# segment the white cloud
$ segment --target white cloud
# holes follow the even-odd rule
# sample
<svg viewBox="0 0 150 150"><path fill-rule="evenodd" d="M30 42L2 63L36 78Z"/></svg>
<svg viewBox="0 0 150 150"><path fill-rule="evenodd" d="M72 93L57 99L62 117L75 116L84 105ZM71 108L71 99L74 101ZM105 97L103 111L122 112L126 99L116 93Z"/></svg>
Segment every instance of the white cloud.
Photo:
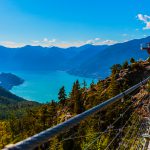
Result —
<svg viewBox="0 0 150 150"><path fill-rule="evenodd" d="M88 40L84 43L83 41L84 44L82 45L87 44L100 45L111 45L117 43L117 41L111 40L103 40L99 38L100 39L96 38L92 40Z"/></svg>
<svg viewBox="0 0 150 150"><path fill-rule="evenodd" d="M147 30L145 29L150 29L150 16L146 15L138 14L137 17L139 20L146 24L146 26L142 29Z"/></svg>
<svg viewBox="0 0 150 150"><path fill-rule="evenodd" d="M106 44L107 45L111 45L117 43L117 41L111 40L104 40L100 38L94 38L96 39L91 39L84 42L80 42L82 45L87 44L100 45L102 45Z"/></svg>
<svg viewBox="0 0 150 150"><path fill-rule="evenodd" d="M90 39L86 41L79 41L79 43L88 44L94 44L100 41L102 39L100 38L96 38L94 39Z"/></svg>
<svg viewBox="0 0 150 150"><path fill-rule="evenodd" d="M47 38L42 39L44 40L32 40L32 41L31 45L36 46L50 47L50 45L51 47L54 43L55 45L56 39L50 39L50 40Z"/></svg>
<svg viewBox="0 0 150 150"><path fill-rule="evenodd" d="M49 39L45 38L44 37L43 42L48 42L48 40Z"/></svg>
<svg viewBox="0 0 150 150"><path fill-rule="evenodd" d="M74 46L79 47L86 44L99 45L112 45L118 43L117 41L111 40L103 40L99 39L99 40L92 39L85 41L71 41L73 42L62 41L55 44L55 46L62 47L70 47Z"/></svg>
<svg viewBox="0 0 150 150"><path fill-rule="evenodd" d="M105 41L101 41L98 45L112 45L118 43L117 41L111 40L103 40Z"/></svg>
<svg viewBox="0 0 150 150"><path fill-rule="evenodd" d="M0 41L0 45L7 47L13 48L22 47L26 45L38 46L49 47L55 45L56 39L50 39L50 40L47 38L45 38L41 40L33 40L30 42L26 43L22 43L10 41Z"/></svg>
<svg viewBox="0 0 150 150"><path fill-rule="evenodd" d="M26 45L27 44L21 43L20 43L9 41L2 41L1 40L0 45L7 47L13 48L22 47Z"/></svg>
<svg viewBox="0 0 150 150"><path fill-rule="evenodd" d="M84 43L87 44L94 44L95 41L93 40L88 40Z"/></svg>
<svg viewBox="0 0 150 150"><path fill-rule="evenodd" d="M48 47L52 46L63 47L70 47L74 46L78 47L86 44L101 45L111 45L117 43L117 41L111 40L104 40L100 38L96 38L84 41L59 41L55 39L42 38L44 39L40 40L32 40L31 42L25 43L20 43L9 41L2 41L1 40L0 45L2 45L6 47L16 48L17 47L22 47L26 45L39 46Z"/></svg>
<svg viewBox="0 0 150 150"><path fill-rule="evenodd" d="M96 37L98 38L91 39L84 41L61 41L54 39L49 40L48 38L45 38L41 41L39 41L35 40L37 41L32 41L32 45L38 45L46 47L52 46L65 47L65 48L68 47L76 46L77 47L87 44L100 45L111 45L117 43L117 41L111 40L104 40L100 38Z"/></svg>

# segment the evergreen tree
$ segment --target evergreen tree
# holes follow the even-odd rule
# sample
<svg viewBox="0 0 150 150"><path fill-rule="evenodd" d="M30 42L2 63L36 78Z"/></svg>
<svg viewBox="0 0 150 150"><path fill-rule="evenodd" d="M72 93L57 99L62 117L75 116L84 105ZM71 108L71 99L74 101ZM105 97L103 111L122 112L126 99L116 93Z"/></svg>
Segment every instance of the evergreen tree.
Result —
<svg viewBox="0 0 150 150"><path fill-rule="evenodd" d="M112 74L115 74L119 72L122 68L123 67L119 64L116 64L111 67Z"/></svg>
<svg viewBox="0 0 150 150"><path fill-rule="evenodd" d="M95 91L95 87L94 89L95 85L93 79L92 82L90 85L90 87L91 91Z"/></svg>
<svg viewBox="0 0 150 150"><path fill-rule="evenodd" d="M58 98L60 102L64 107L65 103L66 97L65 87L63 86L60 90L58 94Z"/></svg>
<svg viewBox="0 0 150 150"><path fill-rule="evenodd" d="M71 94L71 99L74 103L74 107L73 110L74 108L74 113L77 113L78 114L82 112L83 108L83 106L81 96L82 93L81 92L79 81L78 80L74 83L73 88Z"/></svg>
<svg viewBox="0 0 150 150"><path fill-rule="evenodd" d="M127 69L129 65L128 62L129 61L125 61L122 66L123 69Z"/></svg>
<svg viewBox="0 0 150 150"><path fill-rule="evenodd" d="M50 104L49 110L50 118L50 122L51 120L50 125L53 126L51 125L57 124L57 104L53 99Z"/></svg>
<svg viewBox="0 0 150 150"><path fill-rule="evenodd" d="M86 90L87 84L85 80L83 82L83 90L85 91Z"/></svg>
<svg viewBox="0 0 150 150"><path fill-rule="evenodd" d="M48 106L47 105L43 105L40 110L39 115L40 119L43 129L46 129L46 125L48 117L49 117L48 114L49 114L48 111Z"/></svg>
<svg viewBox="0 0 150 150"><path fill-rule="evenodd" d="M112 76L111 82L109 86L108 91L109 98L113 97L120 93L120 88L119 90L118 84L115 78L115 76Z"/></svg>
<svg viewBox="0 0 150 150"><path fill-rule="evenodd" d="M133 58L131 58L130 61L130 63L135 63L135 59Z"/></svg>

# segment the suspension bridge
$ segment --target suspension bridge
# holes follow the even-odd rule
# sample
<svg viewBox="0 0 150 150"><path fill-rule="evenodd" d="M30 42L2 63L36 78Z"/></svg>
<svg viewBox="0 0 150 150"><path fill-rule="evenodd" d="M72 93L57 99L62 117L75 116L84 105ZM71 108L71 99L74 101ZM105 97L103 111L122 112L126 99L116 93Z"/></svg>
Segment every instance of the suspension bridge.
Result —
<svg viewBox="0 0 150 150"><path fill-rule="evenodd" d="M118 138L118 137L122 137L122 140L118 142L117 150L123 150L121 149L128 150L130 146L133 149L138 150L143 150L150 149L149 138L150 140L150 134L149 136L150 128L150 122L149 111L150 107L149 106L150 95L149 92L147 96L140 96L140 100L138 101L134 99L133 98L131 102L123 111L122 109L122 113L117 116L114 121L109 124L108 125L105 129L104 131L93 133L94 138L86 145L85 145L83 149L86 150L91 150L95 143L99 140L100 144L104 139L101 138L103 135L108 134L112 136L110 140L105 148L101 148L99 149L112 150L112 148L111 147ZM77 125L86 120L94 115L95 115L108 106L112 104L117 102L118 106L120 103L120 105L124 103L127 99L131 99L134 95L138 93L139 89L143 86L144 87L150 79L150 77L149 77L144 80L123 92L108 100L86 111L71 118L66 121L46 130L39 133L22 141L18 142L18 143L6 146L3 150L32 150L40 147L40 149L51 149L50 146L45 146L50 140L59 135L64 134ZM74 132L73 134L60 140L59 143L70 140L85 138L92 135L88 135L84 136L82 134L78 135ZM116 128L115 125L123 119L124 118L125 118L120 127L121 128ZM55 148L55 149L59 149L57 144ZM142 116L136 114L141 114L141 110L142 111ZM144 112L145 113L146 111L146 115L143 115ZM113 134L110 133L113 131ZM129 140L132 139L132 142ZM132 107L132 112L131 110Z"/></svg>

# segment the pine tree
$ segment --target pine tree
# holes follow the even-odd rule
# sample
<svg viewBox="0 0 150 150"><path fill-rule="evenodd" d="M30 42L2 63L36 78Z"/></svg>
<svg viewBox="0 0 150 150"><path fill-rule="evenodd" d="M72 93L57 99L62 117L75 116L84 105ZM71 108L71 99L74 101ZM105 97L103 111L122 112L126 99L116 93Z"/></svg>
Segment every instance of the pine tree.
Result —
<svg viewBox="0 0 150 150"><path fill-rule="evenodd" d="M131 58L130 61L130 63L135 63L135 59L133 58Z"/></svg>
<svg viewBox="0 0 150 150"><path fill-rule="evenodd" d="M115 74L119 72L122 68L123 67L119 64L116 64L111 67L112 74Z"/></svg>
<svg viewBox="0 0 150 150"><path fill-rule="evenodd" d="M60 90L58 94L58 98L60 102L64 107L65 103L66 97L65 87L63 86Z"/></svg>
<svg viewBox="0 0 150 150"><path fill-rule="evenodd" d="M116 96L118 93L119 95L120 90L117 82L115 78L115 76L112 76L111 82L109 86L108 91L109 98Z"/></svg>
<svg viewBox="0 0 150 150"><path fill-rule="evenodd" d="M74 83L73 88L71 94L71 100L72 100L74 104L74 108L72 109L74 109L74 113L78 114L82 112L83 108L83 106L81 96L82 93L81 92L79 81L78 80Z"/></svg>
<svg viewBox="0 0 150 150"><path fill-rule="evenodd" d="M47 105L43 105L40 110L40 113L39 114L41 122L43 129L46 129L46 125L48 117L49 117L48 114L49 114L48 111L48 106Z"/></svg>
<svg viewBox="0 0 150 150"><path fill-rule="evenodd" d="M87 84L85 80L83 82L83 90L85 91L86 90Z"/></svg>
<svg viewBox="0 0 150 150"><path fill-rule="evenodd" d="M95 91L95 90L94 86L95 88L94 81L92 79L92 83L90 85L90 89L91 91Z"/></svg>
<svg viewBox="0 0 150 150"><path fill-rule="evenodd" d="M129 61L125 61L122 66L123 69L127 69L129 65L128 62Z"/></svg>
<svg viewBox="0 0 150 150"><path fill-rule="evenodd" d="M55 124L57 124L57 103L53 100L52 100L49 106L50 122L49 123L51 126Z"/></svg>

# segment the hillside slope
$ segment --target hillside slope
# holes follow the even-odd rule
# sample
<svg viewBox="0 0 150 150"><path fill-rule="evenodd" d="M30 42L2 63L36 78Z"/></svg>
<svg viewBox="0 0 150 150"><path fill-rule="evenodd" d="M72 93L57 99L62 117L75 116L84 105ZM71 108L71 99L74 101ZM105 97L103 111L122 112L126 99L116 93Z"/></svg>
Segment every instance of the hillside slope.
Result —
<svg viewBox="0 0 150 150"><path fill-rule="evenodd" d="M97 55L93 56L81 64L80 65L78 68L74 68L69 71L69 73L74 74L76 74L82 76L95 77L102 76L102 78L104 73L104 77L108 76L110 67L114 64L120 64L127 60L129 61L131 57L135 58L136 60L149 58L148 57L148 53L146 51L142 51L140 50L140 46L142 43L146 43L150 41L150 37L148 37L146 38L133 40L123 43L116 44L108 47L103 51L99 52Z"/></svg>
<svg viewBox="0 0 150 150"><path fill-rule="evenodd" d="M70 59L69 60L66 64L66 66L68 69L72 69L80 67L81 64L87 61L89 61L90 58L93 57L99 53L100 53L105 50L108 46L106 45L98 45L100 46L96 45L89 45L85 47L84 45L84 49L81 50L83 51L81 51L72 58Z"/></svg>
<svg viewBox="0 0 150 150"><path fill-rule="evenodd" d="M23 83L24 81L24 80L17 76L13 74L9 73L0 73L0 86L6 89L7 90L11 90L13 86L17 86Z"/></svg>
<svg viewBox="0 0 150 150"><path fill-rule="evenodd" d="M146 61L142 61L138 62L134 62L130 65L123 66L117 67L113 66L112 73L109 77L104 80L101 80L96 83L91 83L90 87L81 87L79 82L77 80L74 84L70 95L64 98L64 92L60 97L60 101L56 103L53 101L47 104L42 105L38 108L33 108L28 111L21 117L13 117L9 119L4 121L0 119L0 137L3 137L0 140L0 148L2 148L6 145L10 143L15 143L33 135L56 125L68 119L105 101L111 98L124 91L130 87L138 83L142 80L150 76L150 62ZM125 97L124 101L117 101L108 106L107 107L91 117L88 117L87 120L83 121L78 125L69 130L65 133L61 134L41 146L43 150L49 147L53 150L57 147L62 150L78 149L80 150L84 149L95 139L100 138L96 143L92 145L92 149L96 150L100 148L105 149L110 142L115 138L114 142L111 144L110 149L115 150L119 147L119 142L125 142L129 143L126 148L130 150L133 149L133 145L135 138L139 143L140 141L136 139L139 127L139 124L137 124L137 119L141 124L142 120L142 114L141 116L142 108L142 104L146 104L149 99L150 82L147 86L143 86L136 90L132 93ZM120 136L117 137L117 140L115 137L119 130L122 129ZM109 132L104 132L107 128ZM134 114L136 108L140 108L135 112ZM101 132L104 135L99 136ZM124 117L120 117L122 113ZM113 124L113 128L109 127ZM127 125L123 128L125 123ZM130 118L129 123L127 120ZM142 134L145 132L143 130ZM126 132L129 130L130 132Z"/></svg>
<svg viewBox="0 0 150 150"><path fill-rule="evenodd" d="M5 119L13 115L18 116L23 115L25 110L31 108L35 106L39 106L40 104L36 102L30 101L28 101L22 98L17 96L6 90L1 87L0 88L0 119Z"/></svg>

